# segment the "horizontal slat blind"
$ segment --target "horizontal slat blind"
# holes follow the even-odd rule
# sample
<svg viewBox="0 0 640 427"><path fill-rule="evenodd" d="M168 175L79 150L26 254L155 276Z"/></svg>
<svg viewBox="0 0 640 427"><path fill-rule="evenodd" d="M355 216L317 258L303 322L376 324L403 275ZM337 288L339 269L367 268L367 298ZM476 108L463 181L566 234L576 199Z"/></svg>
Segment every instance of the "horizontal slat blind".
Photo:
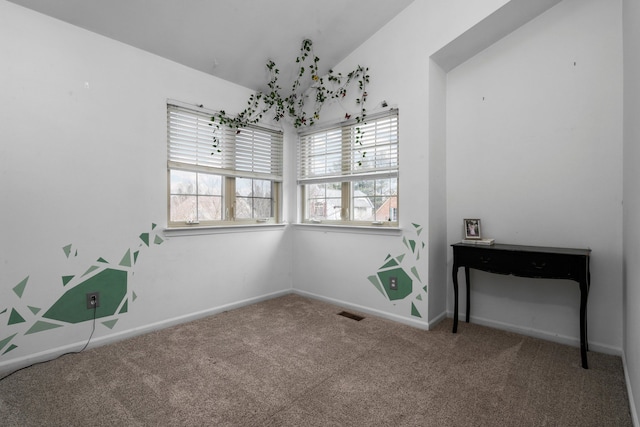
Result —
<svg viewBox="0 0 640 427"><path fill-rule="evenodd" d="M224 175L253 177L267 179L282 180L283 137L281 132L253 126L236 130L223 125L218 129L211 121L212 113L202 109L190 108L168 104L167 109L168 121L168 161L170 167L181 169L207 171Z"/></svg>
<svg viewBox="0 0 640 427"><path fill-rule="evenodd" d="M298 158L298 182L308 182L321 181L325 182L361 179L367 177L381 177L397 176L398 166L398 115L396 109L387 114L370 119L366 123L338 126L311 133L300 135Z"/></svg>

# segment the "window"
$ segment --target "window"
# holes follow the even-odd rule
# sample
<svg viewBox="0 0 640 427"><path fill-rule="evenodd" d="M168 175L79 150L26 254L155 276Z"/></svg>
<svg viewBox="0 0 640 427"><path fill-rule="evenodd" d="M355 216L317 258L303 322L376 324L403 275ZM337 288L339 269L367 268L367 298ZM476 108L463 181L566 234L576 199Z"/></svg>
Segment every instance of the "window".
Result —
<svg viewBox="0 0 640 427"><path fill-rule="evenodd" d="M366 123L347 122L333 127L300 135L298 159L298 181L302 196L302 217L304 222L361 225L398 226L398 114L396 109L382 114L367 117Z"/></svg>
<svg viewBox="0 0 640 427"><path fill-rule="evenodd" d="M167 104L168 142L168 222L170 227L190 226L195 224L204 225L214 225L279 222L281 184L282 180L282 153L283 139L282 132L255 126L240 129L218 128L210 122L214 112L199 108L172 102Z"/></svg>

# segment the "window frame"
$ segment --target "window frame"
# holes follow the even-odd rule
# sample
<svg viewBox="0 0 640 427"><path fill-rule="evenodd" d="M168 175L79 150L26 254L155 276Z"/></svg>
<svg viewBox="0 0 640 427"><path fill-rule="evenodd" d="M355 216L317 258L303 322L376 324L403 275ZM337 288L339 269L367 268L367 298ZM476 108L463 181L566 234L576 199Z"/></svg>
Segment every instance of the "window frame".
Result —
<svg viewBox="0 0 640 427"><path fill-rule="evenodd" d="M216 115L215 111L173 100L167 100L167 228L172 229L182 229L195 227L240 226L272 224L282 224L283 141L283 131L271 127L253 125L237 130L223 126L219 128L209 120ZM172 199L171 174L172 170L209 174L221 177L221 219L209 220L197 219L193 221L172 219ZM235 182L237 178L271 181L271 217L254 217L253 208L251 218L236 218L237 206ZM181 120L176 117L184 117L189 123L176 123ZM214 147L214 134L217 147L217 151ZM206 195L194 194L196 198Z"/></svg>
<svg viewBox="0 0 640 427"><path fill-rule="evenodd" d="M297 182L300 199L300 220L301 224L339 225L361 227L384 227L395 228L399 227L399 206L400 202L399 187L400 178L399 155L399 111L395 107L390 110L368 116L364 122L351 120L309 131L299 133L297 160L298 164L298 177ZM395 178L395 195L390 195L389 199L395 196L395 220L355 220L354 188L355 182L371 180ZM341 183L340 195L341 201L339 220L313 218L310 212L308 189L311 184L328 184L331 183ZM331 138L327 135L340 129L340 172L330 171L328 165L324 163L324 171L318 171L313 163L313 146L318 147L323 145L310 141L315 135L326 140L324 148L326 153L332 149L337 152L335 137ZM366 133L385 120L390 120L389 141L378 143L377 134L371 139ZM360 162L385 163L383 156L376 154L376 150L386 145L390 154L386 157L391 161L381 167L367 167L359 171L357 166ZM357 159L356 154L367 148L372 148L374 153Z"/></svg>

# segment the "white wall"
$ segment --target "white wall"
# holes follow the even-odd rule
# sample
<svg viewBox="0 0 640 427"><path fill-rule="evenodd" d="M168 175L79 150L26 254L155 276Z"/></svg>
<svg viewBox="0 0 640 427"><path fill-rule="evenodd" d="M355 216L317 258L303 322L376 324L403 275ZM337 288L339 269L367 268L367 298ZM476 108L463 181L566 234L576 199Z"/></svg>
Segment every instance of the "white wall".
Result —
<svg viewBox="0 0 640 427"><path fill-rule="evenodd" d="M80 276L100 258L118 264L128 249L140 251L136 264L128 270L128 311L111 330L99 321L92 341L97 343L179 319L291 289L291 244L285 226L261 231L217 233L208 235L169 237L161 231L166 225L166 99L174 99L232 112L242 108L251 91L9 3L0 0L0 134L1 223L3 230L0 258L0 342L13 334L17 335L0 350L0 367L10 368L30 361L35 356L46 357L60 349L76 349L88 339L91 325L87 322L29 335L23 334L65 290L61 276ZM26 322L7 324L14 307ZM138 236L146 231L152 234L150 247L143 246ZM12 289L28 276L28 283L21 297ZM62 248L70 243L74 250L68 259ZM153 244L156 235L163 240L163 244ZM36 315L29 307L42 309ZM18 346L3 355L11 345Z"/></svg>
<svg viewBox="0 0 640 427"><path fill-rule="evenodd" d="M443 114L430 113L430 73L429 56L504 4L505 0L475 2L462 0L442 2L417 0L334 69L344 73L360 65L369 67L371 78L368 88L367 110L372 111L379 109L382 101L399 108L400 138L400 204L399 209L401 234L381 233L364 234L343 230L296 227L293 270L294 287L302 292L370 311L421 327L428 327L429 321L436 321L445 314L446 275L444 262L446 258L445 196L444 170L431 160L432 156L439 160L444 158L444 145L430 144L430 137L442 139L444 125L430 129L430 119L436 119ZM376 274L388 255L395 256L405 254L406 269L416 268L422 282L414 282L415 295L402 300L389 301L368 281L368 276ZM419 240L420 254L407 251L402 239ZM429 260L442 263L442 268L430 270ZM411 315L412 302L422 317ZM418 295L426 284L429 297ZM423 230L419 237L413 224L419 225ZM440 250L433 250L432 245L439 245ZM325 114L323 120L331 121ZM430 295L434 295L434 306Z"/></svg>
<svg viewBox="0 0 640 427"><path fill-rule="evenodd" d="M640 406L640 330L638 326L640 322L640 264L640 230L637 225L640 214L640 167L640 121L640 83L637 77L640 73L640 0L623 0L624 51L624 220L624 291L623 295L624 357L633 419L636 426L640 425L638 410Z"/></svg>
<svg viewBox="0 0 640 427"><path fill-rule="evenodd" d="M462 239L462 218L481 218L484 235L502 243L548 246L592 248L591 287L588 309L590 347L595 350L617 352L621 349L622 261L622 91L621 10L619 1L591 0L564 0L559 4L448 73L447 90L447 151L448 239L451 244ZM577 345L579 330L579 289L575 282L517 278L472 271L471 320Z"/></svg>

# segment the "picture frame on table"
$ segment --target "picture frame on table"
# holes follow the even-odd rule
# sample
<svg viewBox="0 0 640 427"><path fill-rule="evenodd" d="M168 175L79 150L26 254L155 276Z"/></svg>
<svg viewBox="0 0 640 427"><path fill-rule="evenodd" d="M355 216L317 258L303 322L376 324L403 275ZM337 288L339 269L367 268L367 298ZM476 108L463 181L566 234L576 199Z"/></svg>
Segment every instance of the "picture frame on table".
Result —
<svg viewBox="0 0 640 427"><path fill-rule="evenodd" d="M482 239L481 226L481 220L476 218L477 219L470 219L468 218L463 220L464 226L464 238L468 240L478 240Z"/></svg>

